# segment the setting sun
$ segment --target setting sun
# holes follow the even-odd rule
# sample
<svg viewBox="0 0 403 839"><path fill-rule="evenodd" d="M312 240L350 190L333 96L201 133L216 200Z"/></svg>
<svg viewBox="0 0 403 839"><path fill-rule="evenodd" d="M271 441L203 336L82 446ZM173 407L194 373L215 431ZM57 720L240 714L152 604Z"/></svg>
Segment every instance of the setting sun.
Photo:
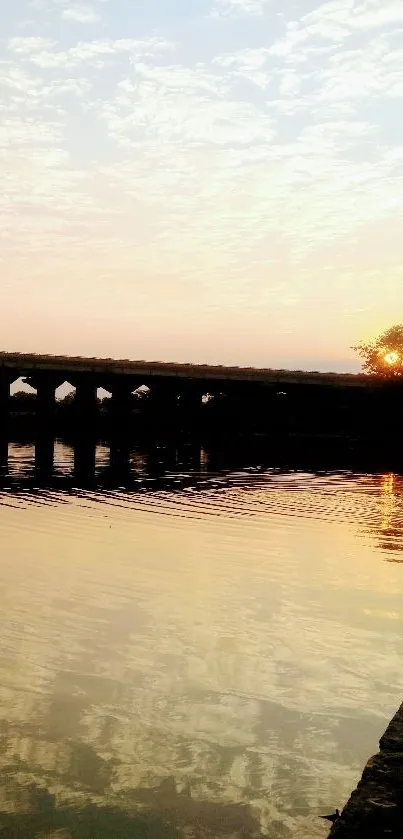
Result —
<svg viewBox="0 0 403 839"><path fill-rule="evenodd" d="M386 363L392 366L398 363L400 359L400 354L394 351L388 353L384 355L384 359Z"/></svg>

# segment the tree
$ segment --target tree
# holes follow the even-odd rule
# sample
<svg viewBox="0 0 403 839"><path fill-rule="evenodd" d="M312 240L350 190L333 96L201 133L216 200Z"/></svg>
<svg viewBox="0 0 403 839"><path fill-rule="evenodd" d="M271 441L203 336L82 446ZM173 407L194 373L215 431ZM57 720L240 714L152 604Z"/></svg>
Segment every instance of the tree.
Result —
<svg viewBox="0 0 403 839"><path fill-rule="evenodd" d="M352 348L358 353L362 360L362 365L365 372L372 374L380 375L389 378L394 378L403 376L403 324L397 324L388 329L371 342L368 343L362 342Z"/></svg>
<svg viewBox="0 0 403 839"><path fill-rule="evenodd" d="M24 391L18 391L10 395L10 409L12 413L31 413L35 412L36 404L36 393Z"/></svg>
<svg viewBox="0 0 403 839"><path fill-rule="evenodd" d="M75 397L76 395L75 390L69 392L62 397L58 400L60 405L68 406L69 405L73 405L75 401Z"/></svg>

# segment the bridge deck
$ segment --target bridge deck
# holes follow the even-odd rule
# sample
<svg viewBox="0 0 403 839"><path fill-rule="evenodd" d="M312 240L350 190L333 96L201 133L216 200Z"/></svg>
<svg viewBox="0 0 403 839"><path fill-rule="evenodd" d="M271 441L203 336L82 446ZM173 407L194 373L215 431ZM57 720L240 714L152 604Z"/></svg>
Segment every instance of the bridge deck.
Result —
<svg viewBox="0 0 403 839"><path fill-rule="evenodd" d="M0 369L16 370L19 375L25 375L38 371L59 372L63 374L84 373L101 375L138 376L165 378L179 378L191 380L253 382L265 384L285 384L315 385L341 387L365 387L377 385L380 381L377 377L361 374L344 374L329 372L281 370L266 368L251 368L188 364L169 362L104 358L89 358L0 352Z"/></svg>

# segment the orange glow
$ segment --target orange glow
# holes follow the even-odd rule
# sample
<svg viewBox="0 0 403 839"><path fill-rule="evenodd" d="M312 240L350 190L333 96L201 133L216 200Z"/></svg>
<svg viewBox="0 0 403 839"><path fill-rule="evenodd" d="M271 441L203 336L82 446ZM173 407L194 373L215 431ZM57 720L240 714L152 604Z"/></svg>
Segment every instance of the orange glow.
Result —
<svg viewBox="0 0 403 839"><path fill-rule="evenodd" d="M389 473L382 476L383 477L382 486L383 496L390 496L394 495L394 490L395 476L393 473Z"/></svg>
<svg viewBox="0 0 403 839"><path fill-rule="evenodd" d="M392 351L393 352L388 352L384 357L385 362L391 366L392 366L398 363L400 359L400 356L398 352Z"/></svg>
<svg viewBox="0 0 403 839"><path fill-rule="evenodd" d="M395 475L392 473L382 475L382 518L380 528L381 531L389 531L392 527L393 515L395 511L396 502L395 495Z"/></svg>

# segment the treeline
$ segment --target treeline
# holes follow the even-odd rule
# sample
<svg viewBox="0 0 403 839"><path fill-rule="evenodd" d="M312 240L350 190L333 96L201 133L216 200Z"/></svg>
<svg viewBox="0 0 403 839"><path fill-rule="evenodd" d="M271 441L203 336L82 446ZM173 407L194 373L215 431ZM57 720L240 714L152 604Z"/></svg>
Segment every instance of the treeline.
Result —
<svg viewBox="0 0 403 839"><path fill-rule="evenodd" d="M213 428L217 426L227 426L233 411L226 398L218 393L215 398L200 401L198 405L181 398L158 402L151 391L141 390L131 394L131 409L128 415L124 415L123 429L141 433L155 430L178 431L189 429L195 430ZM37 415L36 394L20 390L10 396L10 412L11 426L16 430L29 431L34 428L43 429L49 419L57 433L68 433L80 426L85 418L76 411L75 391L71 392L56 401L52 418ZM91 426L101 434L115 430L119 431L122 426L122 417L116 416L112 410L111 398L97 398L97 410L95 416L91 416Z"/></svg>
<svg viewBox="0 0 403 839"><path fill-rule="evenodd" d="M10 395L10 413L13 415L19 415L36 414L36 404L37 398L36 393L24 391L19 391ZM56 414L68 414L74 410L75 406L75 392L73 391L61 398L56 400L55 407ZM145 401L147 397L147 393L134 393L132 396L132 406L133 410L141 410L145 405ZM98 411L106 413L108 410L111 399L107 397L97 397Z"/></svg>
<svg viewBox="0 0 403 839"><path fill-rule="evenodd" d="M98 398L96 412L87 416L76 409L75 392L69 393L56 402L53 416L36 415L36 394L20 391L10 397L11 429L30 430L34 428L46 431L47 422L60 435L90 428L103 436L113 431L136 433L183 431L234 434L244 433L326 435L383 436L386 416L389 435L400 434L400 392L373 389L341 391L329 388L307 390L303 388L288 389L287 393L275 391L277 390L239 389L227 394L217 393L209 398L197 399L190 389L177 398L168 392L162 397L158 390L140 390L131 394L131 407L129 411L122 406L114 411L110 397Z"/></svg>

